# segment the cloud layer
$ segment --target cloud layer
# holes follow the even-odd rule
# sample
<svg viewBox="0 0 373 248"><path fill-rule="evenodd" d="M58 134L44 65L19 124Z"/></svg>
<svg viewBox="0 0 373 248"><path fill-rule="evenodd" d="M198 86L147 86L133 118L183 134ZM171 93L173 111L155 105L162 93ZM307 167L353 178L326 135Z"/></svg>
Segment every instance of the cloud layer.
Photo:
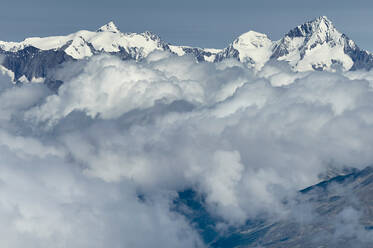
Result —
<svg viewBox="0 0 373 248"><path fill-rule="evenodd" d="M177 191L192 188L205 195L209 211L229 224L237 225L264 212L276 216L289 215L289 210L283 203L283 198L294 195L300 189L318 182L319 176L330 168L342 169L346 167L363 168L373 162L373 94L370 81L373 74L368 72L357 72L344 74L321 72L294 73L282 63L268 64L257 74L232 59L217 64L197 63L190 56L178 57L165 53L154 53L144 62L121 61L115 57L100 56L68 65L56 73L56 77L64 81L57 94L52 94L43 84L27 84L20 87L12 86L5 77L1 79L0 90L0 190L3 196L0 200L1 231L0 238L6 247L78 247L196 247L203 246L197 233L184 217L169 210ZM347 209L341 216L351 216Z"/></svg>

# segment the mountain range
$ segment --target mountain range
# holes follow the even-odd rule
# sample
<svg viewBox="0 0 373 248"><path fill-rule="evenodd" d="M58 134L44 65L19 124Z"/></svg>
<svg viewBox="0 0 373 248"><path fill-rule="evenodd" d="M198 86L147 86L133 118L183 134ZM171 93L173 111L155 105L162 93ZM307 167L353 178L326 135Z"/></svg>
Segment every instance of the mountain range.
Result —
<svg viewBox="0 0 373 248"><path fill-rule="evenodd" d="M65 62L81 60L99 54L109 54L117 56L123 60L132 60L141 61L154 51L166 51L181 56L188 54L194 57L199 62L219 62L225 59L236 59L255 70L259 70L270 60L286 61L294 71L324 70L329 71L343 70L343 71L364 69L369 71L373 66L373 54L360 48L344 34L338 31L327 17L322 16L296 27L288 32L282 39L275 41L270 40L267 35L253 31L249 31L241 35L224 49L210 49L194 47L172 45L164 41L157 35L147 31L142 33L122 33L112 21L95 31L82 30L69 35L40 38L36 37L28 38L21 42L10 42L0 41L1 70L9 75L14 82L52 82L54 69Z"/></svg>

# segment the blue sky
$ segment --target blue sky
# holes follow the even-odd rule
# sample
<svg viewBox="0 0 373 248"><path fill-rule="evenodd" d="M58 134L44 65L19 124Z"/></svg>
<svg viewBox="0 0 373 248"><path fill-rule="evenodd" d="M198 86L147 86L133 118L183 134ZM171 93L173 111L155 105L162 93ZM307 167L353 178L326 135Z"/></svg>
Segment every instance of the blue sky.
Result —
<svg viewBox="0 0 373 248"><path fill-rule="evenodd" d="M146 0L127 1L104 0L68 0L62 1L48 0L18 0L2 0L0 11L0 40L9 40L18 41L30 36L44 36L66 34L82 29L94 30L108 22L113 20L123 32L141 32L147 30L153 31L170 43L206 47L213 47L220 48L224 47L240 34L249 30L253 30L268 34L272 40L278 39L292 28L313 18L322 15L328 16L339 30L345 33L361 47L373 51L373 32L369 25L373 20L373 1L356 0L352 1L341 0L337 1L317 0L308 1L284 0L280 1L268 0L255 1L241 0L222 1L218 0L191 0L187 1L165 0L152 1Z"/></svg>

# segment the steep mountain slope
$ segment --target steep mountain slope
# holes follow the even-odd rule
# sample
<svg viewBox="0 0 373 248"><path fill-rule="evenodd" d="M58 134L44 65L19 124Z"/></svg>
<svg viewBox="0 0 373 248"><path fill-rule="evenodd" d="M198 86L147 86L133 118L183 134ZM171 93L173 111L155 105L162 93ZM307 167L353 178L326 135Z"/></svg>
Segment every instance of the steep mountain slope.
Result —
<svg viewBox="0 0 373 248"><path fill-rule="evenodd" d="M363 57L360 50L353 41L343 34L338 31L327 17L323 16L312 21L308 22L293 29L280 40L276 42L273 51L271 58L274 59L288 61L291 66L297 71L322 70L331 70L341 66L341 70L361 69L360 63L361 65L360 57ZM370 69L372 64L365 60L366 68ZM373 56L366 52L366 56L371 57Z"/></svg>
<svg viewBox="0 0 373 248"><path fill-rule="evenodd" d="M175 202L174 210L186 216L200 233L202 237L209 247L261 247L265 248L294 247L310 248L315 247L351 247L370 248L373 244L373 167L367 167L366 169L335 177L300 191L296 202L289 202L291 211L287 217L276 220L264 217L260 219L250 220L244 225L239 227L233 227L222 233L215 227L220 220L209 214L205 207L203 196L199 196L192 190L181 192Z"/></svg>

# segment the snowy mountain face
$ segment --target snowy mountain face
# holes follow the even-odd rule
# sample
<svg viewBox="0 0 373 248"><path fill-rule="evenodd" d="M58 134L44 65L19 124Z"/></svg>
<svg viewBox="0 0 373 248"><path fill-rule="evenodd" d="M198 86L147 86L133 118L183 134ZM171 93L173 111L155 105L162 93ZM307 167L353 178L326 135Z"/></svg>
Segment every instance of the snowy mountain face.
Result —
<svg viewBox="0 0 373 248"><path fill-rule="evenodd" d="M332 71L343 70L371 69L373 65L373 55L369 52L362 50L344 34L340 33L326 17L320 17L295 28L278 41L272 41L264 34L252 31L242 34L224 49L206 49L193 47L172 45L164 41L158 36L150 32L138 33L122 33L112 21L93 32L84 30L69 35L40 38L28 38L21 42L8 42L0 41L0 50L2 71L7 73L12 77L14 82L42 82L52 77L53 72L61 63L78 60L104 53L115 55L124 60L134 60L139 61L145 58L154 51L167 51L180 56L188 54L195 57L198 62L218 62L228 58L233 58L258 71L270 60L287 61L295 71L324 70Z"/></svg>
<svg viewBox="0 0 373 248"><path fill-rule="evenodd" d="M119 57L124 60L135 60L139 61L145 58L151 53L157 50L162 51L167 51L181 56L187 54L191 54L199 61L205 61L214 62L216 54L221 51L217 49L205 49L182 46L173 46L163 41L156 35L147 31L143 33L121 33L112 21L100 28L95 32L83 30L66 36L60 36L41 38L28 38L21 42L8 42L0 41L0 55L2 55L2 70L10 75L15 82L39 82L51 77L53 70L61 64L65 62L78 60L104 53L111 54Z"/></svg>
<svg viewBox="0 0 373 248"><path fill-rule="evenodd" d="M267 61L272 60L287 61L292 67L294 71L324 70L333 71L340 69L346 71L350 70L365 69L370 70L373 66L373 55L366 51L362 50L351 40L346 35L339 32L327 17L322 16L297 27L293 29L281 39L277 41L272 41L264 34L250 31L240 36L221 53L217 55L218 60L229 58L236 58L250 67L260 70Z"/></svg>
<svg viewBox="0 0 373 248"><path fill-rule="evenodd" d="M19 43L9 42L0 42L0 48L5 51L12 52L18 52L28 47L34 47L42 51L53 50L61 50L74 59L81 59L101 52L112 53L120 53L127 52L128 56L134 59L138 59L146 56L155 50L167 50L169 46L158 37L150 32L139 33L121 33L112 21L100 28L95 32L87 31L83 30L66 36L61 36L41 38L29 38Z"/></svg>
<svg viewBox="0 0 373 248"><path fill-rule="evenodd" d="M36 81L40 78L44 78L48 77L48 72L64 62L78 60L102 53L115 54L124 60L131 59L140 60L156 50L169 50L168 44L164 42L157 36L150 32L138 33L121 33L112 21L94 32L84 30L65 36L61 36L41 38L29 38L19 43L11 42L0 42L0 54L4 55L2 64L15 81Z"/></svg>
<svg viewBox="0 0 373 248"><path fill-rule="evenodd" d="M346 51L350 51L353 55L356 51L357 47L355 43L346 36L338 31L326 17L320 17L312 21L299 26L290 31L285 37L275 43L275 44L271 58L281 60L288 61L291 66L297 71L322 70L330 70L337 67L342 67L342 69L346 71L351 69L354 65L355 61Z"/></svg>
<svg viewBox="0 0 373 248"><path fill-rule="evenodd" d="M240 36L231 44L225 49L217 55L217 61L220 61L226 58L235 58L251 67L259 70L270 58L272 53L273 43L266 35L254 31L250 31L245 33Z"/></svg>

